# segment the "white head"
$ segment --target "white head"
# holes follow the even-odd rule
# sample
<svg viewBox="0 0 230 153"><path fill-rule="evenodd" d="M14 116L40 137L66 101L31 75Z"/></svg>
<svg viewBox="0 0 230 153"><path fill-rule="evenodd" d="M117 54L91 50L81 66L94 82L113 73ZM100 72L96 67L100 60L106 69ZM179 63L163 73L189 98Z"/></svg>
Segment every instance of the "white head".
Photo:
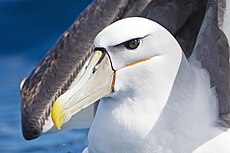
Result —
<svg viewBox="0 0 230 153"><path fill-rule="evenodd" d="M169 75L173 75L172 79L170 83L170 88L173 83L182 58L182 52L180 46L171 34L167 30L157 23L147 19L138 17L133 17L120 20L112 24L101 31L96 37L94 42L95 50L103 48L103 49L109 57L113 70L115 70L117 76L115 82L115 92L117 92L123 87L127 89L130 85L132 89L135 85L135 80L138 85L145 80L150 82L147 84L151 84L159 79L159 81L164 78L170 78ZM162 82L157 82L162 84L160 88L164 89L164 82L160 81Z"/></svg>
<svg viewBox="0 0 230 153"><path fill-rule="evenodd" d="M92 128L105 131L112 125L108 124L102 128L101 122L114 121L113 128L118 128L121 122L124 129L133 128L134 136L144 137L150 132L166 103L173 85L175 79L181 62L182 54L180 46L168 31L158 24L148 19L137 17L133 17L120 20L107 27L97 35L94 42L95 52L90 60L86 69L77 83L57 100L53 106L52 115L55 124L58 128L73 115L99 99L101 99L101 103L98 109ZM116 121L120 123L115 125ZM145 122L145 119L150 121Z"/></svg>
<svg viewBox="0 0 230 153"><path fill-rule="evenodd" d="M99 33L96 37L94 41L94 45L97 49L97 47L106 49L111 58L114 69L119 69L128 65L132 63L151 58L155 56L165 55L170 54L175 54L175 52L179 52L174 56L181 55L179 45L173 37L167 30L157 23L147 19L138 17L133 17L131 18L126 18L118 21L114 23L107 27ZM135 43L131 40L139 40L140 42L139 46L134 49L130 49L124 44L128 45L128 43ZM176 50L172 50L176 48Z"/></svg>

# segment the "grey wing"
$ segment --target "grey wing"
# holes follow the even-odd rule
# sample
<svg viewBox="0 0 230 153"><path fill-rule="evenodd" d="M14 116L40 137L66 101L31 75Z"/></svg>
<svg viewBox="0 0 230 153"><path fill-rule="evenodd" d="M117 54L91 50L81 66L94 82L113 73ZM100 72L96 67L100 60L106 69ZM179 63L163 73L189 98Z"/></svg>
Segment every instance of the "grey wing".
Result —
<svg viewBox="0 0 230 153"><path fill-rule="evenodd" d="M140 16L145 17L157 22L163 26L170 32L172 33L177 40L181 46L186 56L188 57L191 55L200 27L206 11L207 1L208 0L155 0L150 3L149 4L140 15Z"/></svg>
<svg viewBox="0 0 230 153"><path fill-rule="evenodd" d="M229 48L228 41L224 33L220 29L218 25L218 20L217 16L218 12L218 0L209 0L208 7L199 33L196 42L194 49L194 55L196 59L200 61L203 67L207 70L210 75L211 81L211 85L216 88L217 97L219 101L219 115L222 121L222 125L225 126L230 127L230 88L229 84L230 80L229 57Z"/></svg>

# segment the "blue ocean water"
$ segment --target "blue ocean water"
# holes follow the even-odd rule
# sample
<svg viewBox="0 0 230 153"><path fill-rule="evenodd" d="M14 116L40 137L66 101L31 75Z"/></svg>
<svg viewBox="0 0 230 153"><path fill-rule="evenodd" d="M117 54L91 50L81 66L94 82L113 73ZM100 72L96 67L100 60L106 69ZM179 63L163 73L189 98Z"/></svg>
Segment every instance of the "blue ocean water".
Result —
<svg viewBox="0 0 230 153"><path fill-rule="evenodd" d="M46 53L55 43L59 37L71 24L80 13L92 0L70 0L66 1L60 0L0 0L0 152L3 153L70 153L79 153L87 144L86 136L88 131L86 130L72 130L70 131L44 135L35 140L29 141L24 140L21 132L20 113L20 97L19 86L22 79L30 74L33 68L42 58Z"/></svg>

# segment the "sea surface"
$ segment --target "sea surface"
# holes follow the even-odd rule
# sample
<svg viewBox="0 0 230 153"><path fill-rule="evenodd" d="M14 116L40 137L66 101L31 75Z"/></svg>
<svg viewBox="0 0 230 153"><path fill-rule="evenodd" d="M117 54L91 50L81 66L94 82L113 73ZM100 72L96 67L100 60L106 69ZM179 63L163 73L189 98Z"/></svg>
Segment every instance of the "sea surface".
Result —
<svg viewBox="0 0 230 153"><path fill-rule="evenodd" d="M87 144L87 129L69 131L43 135L35 140L29 141L24 140L21 132L20 111L20 95L19 86L22 79L30 74L32 70L39 62L46 53L55 43L63 32L64 32L91 1L91 0L22 0L0 0L0 152L3 153L80 153Z"/></svg>

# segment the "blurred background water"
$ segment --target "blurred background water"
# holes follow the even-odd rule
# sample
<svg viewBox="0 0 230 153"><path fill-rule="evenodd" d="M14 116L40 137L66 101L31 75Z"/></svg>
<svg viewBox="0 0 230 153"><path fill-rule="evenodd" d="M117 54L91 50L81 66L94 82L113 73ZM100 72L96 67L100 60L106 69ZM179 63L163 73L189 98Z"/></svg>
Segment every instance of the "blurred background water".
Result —
<svg viewBox="0 0 230 153"><path fill-rule="evenodd" d="M21 131L20 114L20 97L19 86L22 79L27 76L46 53L55 43L59 37L71 24L80 13L92 0L69 0L65 1L61 0L0 0L0 153L41 153L45 152L50 153L79 153L88 144L86 139L88 130L72 130L70 131L44 135L32 141L27 141L23 139Z"/></svg>

